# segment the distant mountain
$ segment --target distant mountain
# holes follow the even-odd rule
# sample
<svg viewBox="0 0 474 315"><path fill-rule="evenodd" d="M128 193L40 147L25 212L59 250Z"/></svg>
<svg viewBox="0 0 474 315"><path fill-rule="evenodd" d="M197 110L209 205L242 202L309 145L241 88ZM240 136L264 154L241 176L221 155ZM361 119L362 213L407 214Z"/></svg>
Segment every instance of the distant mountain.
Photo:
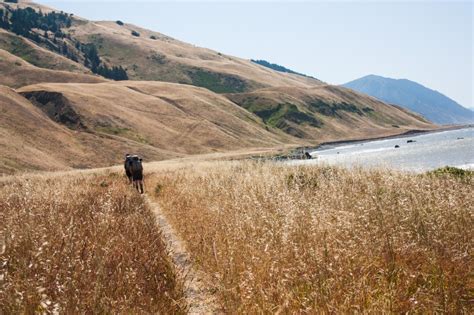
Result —
<svg viewBox="0 0 474 315"><path fill-rule="evenodd" d="M280 65L273 63L271 63L265 60L257 60L251 59L252 62L263 66L274 70L280 72L288 73L293 74L299 75L305 77L316 79L316 78L297 72Z"/></svg>
<svg viewBox="0 0 474 315"><path fill-rule="evenodd" d="M412 81L405 79L394 79L373 75L369 75L344 84L343 86L369 95L377 98L387 103L398 105L422 115L427 119L438 124L465 124L474 122L474 113L443 94Z"/></svg>

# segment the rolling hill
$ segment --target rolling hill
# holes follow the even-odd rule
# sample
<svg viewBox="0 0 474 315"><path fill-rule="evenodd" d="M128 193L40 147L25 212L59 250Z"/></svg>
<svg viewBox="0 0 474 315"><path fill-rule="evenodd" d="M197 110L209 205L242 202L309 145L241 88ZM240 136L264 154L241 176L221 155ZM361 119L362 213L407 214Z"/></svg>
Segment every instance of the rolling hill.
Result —
<svg viewBox="0 0 474 315"><path fill-rule="evenodd" d="M21 33L35 41L41 46L74 59L83 64L91 47L96 49L102 63L109 66L113 65L125 67L130 80L164 81L189 84L208 88L216 92L241 92L263 87L276 86L295 86L308 87L322 82L318 80L304 77L294 74L277 72L243 59L222 54L212 50L185 43L157 32L150 31L134 25L117 21L89 21L82 18L64 13L56 13L53 23L48 19L48 28L44 27L42 18L32 14L25 13L25 19L37 21L31 29L22 29ZM6 11L25 10L32 9L46 13L52 13L53 9L40 5L20 0L18 4L0 2L0 8ZM60 29L60 33L54 39L51 29ZM49 34L47 38L43 35L46 29ZM0 43L0 48L12 52L7 49ZM13 28L13 21L9 27L11 32ZM67 46L67 51L63 51L63 46ZM43 26L45 30L37 29ZM88 58L93 63L94 58Z"/></svg>
<svg viewBox="0 0 474 315"><path fill-rule="evenodd" d="M93 83L106 82L107 80L102 77L96 75L81 73L74 73L69 71L40 68L29 63L23 59L12 54L0 48L0 73L2 74L0 77L0 85L2 85L15 88L36 83L53 82L74 83Z"/></svg>
<svg viewBox="0 0 474 315"><path fill-rule="evenodd" d="M117 137L105 133L89 131L78 124L67 124L68 116L74 116L72 108L57 108L57 112L43 110L29 101L22 95L8 87L0 86L0 146L2 153L0 160L0 173L9 174L22 170L64 170L74 168L81 168L107 166L120 162L119 153L128 152L141 152L150 159L161 159L181 156L178 152L166 151L162 149L142 144L124 137Z"/></svg>
<svg viewBox="0 0 474 315"><path fill-rule="evenodd" d="M3 86L0 100L2 147L3 148L1 172L10 173L15 169L30 169L51 170L106 166L120 163L125 152L139 152L147 161L186 156L192 154L219 152L255 147L285 146L285 142L292 142L289 135L268 132L257 117L231 102L224 97L202 88L171 83L127 81L94 84L76 83L45 83L23 87L15 91Z"/></svg>
<svg viewBox="0 0 474 315"><path fill-rule="evenodd" d="M400 108L393 106L389 106L371 97L344 88L328 85L320 85L309 89L290 87L267 88L247 93L229 94L228 97L236 103L259 116L266 124L274 128L279 129L298 138L316 141L332 141L340 139L353 139L369 137L377 137L401 132L411 129L428 129L432 127L431 123L416 115Z"/></svg>
<svg viewBox="0 0 474 315"><path fill-rule="evenodd" d="M128 76L134 80L142 80L163 81L188 84L204 87L218 93L233 92L242 92L270 86L292 85L306 87L321 83L317 80L303 77L293 74L280 74L274 71L269 71L263 67L242 59L225 55L211 50L197 47L171 38L159 33L149 31L130 24L119 25L115 22L104 22L89 22L72 26L71 31L80 42L93 43L97 48L100 56L112 64L120 65L127 69ZM131 35L133 31L137 32L140 36Z"/></svg>
<svg viewBox="0 0 474 315"><path fill-rule="evenodd" d="M0 28L0 49L8 52L16 56L37 67L47 69L65 71L76 73L92 74L90 70L83 65L40 46L32 41Z"/></svg>
<svg viewBox="0 0 474 315"><path fill-rule="evenodd" d="M395 104L403 107L411 111L418 113L427 119L437 124L467 124L474 123L474 116L473 112L457 103L448 97L436 91L415 82L404 79L394 79L373 75L369 75L344 84L343 86L370 95L390 104Z"/></svg>
<svg viewBox="0 0 474 315"><path fill-rule="evenodd" d="M246 60L188 44L159 33L121 22L95 22L29 2L14 4L0 2L0 15L7 16L0 31L0 69L3 75L0 82L4 94L1 99L2 121L1 129L4 166L0 166L0 171L11 173L18 169L38 169L45 170L104 166L119 163L126 152L139 152L149 161L207 153L313 145L325 141L373 137L396 134L413 129L431 129L436 127L420 117L402 109L341 87L328 85L320 80L291 73L282 73ZM15 11L16 20L11 17Z"/></svg>

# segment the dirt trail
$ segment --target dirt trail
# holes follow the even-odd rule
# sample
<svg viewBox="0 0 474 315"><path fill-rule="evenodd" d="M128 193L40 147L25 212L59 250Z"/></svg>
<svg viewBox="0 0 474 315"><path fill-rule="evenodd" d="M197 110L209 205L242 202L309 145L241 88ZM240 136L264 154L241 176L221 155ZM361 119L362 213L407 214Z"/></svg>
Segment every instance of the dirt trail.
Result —
<svg viewBox="0 0 474 315"><path fill-rule="evenodd" d="M178 236L162 211L158 203L154 202L147 195L145 199L148 204L155 215L168 249L170 251L172 260L178 271L183 275L184 281L184 294L189 306L188 314L222 314L217 304L216 299L209 288L206 284L207 277L204 273L197 270L193 267L189 254L186 250L184 243Z"/></svg>

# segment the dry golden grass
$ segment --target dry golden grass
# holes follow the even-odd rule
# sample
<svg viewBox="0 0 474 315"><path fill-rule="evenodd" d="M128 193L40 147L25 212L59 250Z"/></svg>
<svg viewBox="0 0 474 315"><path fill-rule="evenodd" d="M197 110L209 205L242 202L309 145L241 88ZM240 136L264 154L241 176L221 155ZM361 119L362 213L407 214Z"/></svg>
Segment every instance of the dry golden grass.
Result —
<svg viewBox="0 0 474 315"><path fill-rule="evenodd" d="M262 122L255 116L227 99L208 90L187 85L162 82L146 82L126 81L95 84L38 84L17 89L19 93L59 92L69 101L72 109L76 111L90 131L100 132L137 142L142 145L141 151L145 150L150 151L150 146L163 151L162 155L154 158L173 157L179 154L198 154L249 147L275 146L291 141L290 135L274 134L266 129Z"/></svg>
<svg viewBox="0 0 474 315"><path fill-rule="evenodd" d="M182 297L182 282L177 277L168 256L154 217L140 196L125 184L125 180L114 173L95 175L71 174L62 177L46 175L42 176L22 177L18 180L5 180L0 183L0 251L0 313L4 314L60 312L64 314L87 313L185 313Z"/></svg>
<svg viewBox="0 0 474 315"><path fill-rule="evenodd" d="M448 176L413 175L387 171L348 170L329 167L293 167L270 163L238 162L217 162L213 165L191 166L183 169L162 171L148 181L167 216L186 243L197 264L211 276L223 309L229 313L403 313L469 313L473 311L472 300L474 262L472 258L473 240L473 177L461 179Z"/></svg>
<svg viewBox="0 0 474 315"><path fill-rule="evenodd" d="M101 167L119 164L125 153L139 152L147 162L186 156L190 154L196 154L224 152L254 148L284 147L288 144L301 145L302 140L292 142L289 135L267 131L258 118L221 96L204 89L185 85L157 82L134 82L129 81L101 84L40 84L21 88L17 91L0 85L0 111L6 114L0 116L0 146L4 148L0 161L0 173L11 174L20 170L64 170L72 168ZM49 93L50 97L60 92L68 101L53 98L58 113L74 111L79 116L78 121L86 128L68 127L64 123L64 118L48 115L19 93ZM51 108L53 104L45 106Z"/></svg>
<svg viewBox="0 0 474 315"><path fill-rule="evenodd" d="M0 85L3 85L15 88L33 84L50 82L65 83L72 83L76 82L89 83L95 83L106 82L107 80L102 77L89 74L77 73L70 72L70 71L46 69L35 66L24 60L0 48L0 72L2 75L0 78Z"/></svg>
<svg viewBox="0 0 474 315"><path fill-rule="evenodd" d="M99 53L106 56L111 63L124 66L127 70L128 76L133 80L181 82L192 83L186 71L198 68L215 73L235 76L244 81L252 88L264 86L288 86L311 87L322 83L319 80L288 73L277 72L254 63L249 60L223 54L213 50L199 47L183 42L160 33L149 30L130 24L119 25L113 21L92 21L82 20L82 23L76 23L68 30L74 37L82 42L95 42L99 45ZM139 32L140 36L136 37L131 35L132 30ZM150 39L150 36L155 36L156 40ZM161 60L156 60L157 55Z"/></svg>

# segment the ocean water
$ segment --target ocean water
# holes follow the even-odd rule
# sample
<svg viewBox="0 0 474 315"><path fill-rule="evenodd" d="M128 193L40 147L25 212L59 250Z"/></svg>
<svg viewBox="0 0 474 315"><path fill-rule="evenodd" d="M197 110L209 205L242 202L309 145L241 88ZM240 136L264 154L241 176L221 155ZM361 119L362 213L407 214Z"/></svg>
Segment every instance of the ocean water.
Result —
<svg viewBox="0 0 474 315"><path fill-rule="evenodd" d="M474 169L474 128L467 128L455 130L438 132L426 134L382 140L369 141L360 143L344 144L324 148L310 152L315 159L309 160L294 161L291 163L300 164L317 164L371 167L384 168L386 167L406 171L421 172L430 170L445 166L453 166L466 169ZM408 140L414 141L407 144ZM400 148L394 148L397 144Z"/></svg>

